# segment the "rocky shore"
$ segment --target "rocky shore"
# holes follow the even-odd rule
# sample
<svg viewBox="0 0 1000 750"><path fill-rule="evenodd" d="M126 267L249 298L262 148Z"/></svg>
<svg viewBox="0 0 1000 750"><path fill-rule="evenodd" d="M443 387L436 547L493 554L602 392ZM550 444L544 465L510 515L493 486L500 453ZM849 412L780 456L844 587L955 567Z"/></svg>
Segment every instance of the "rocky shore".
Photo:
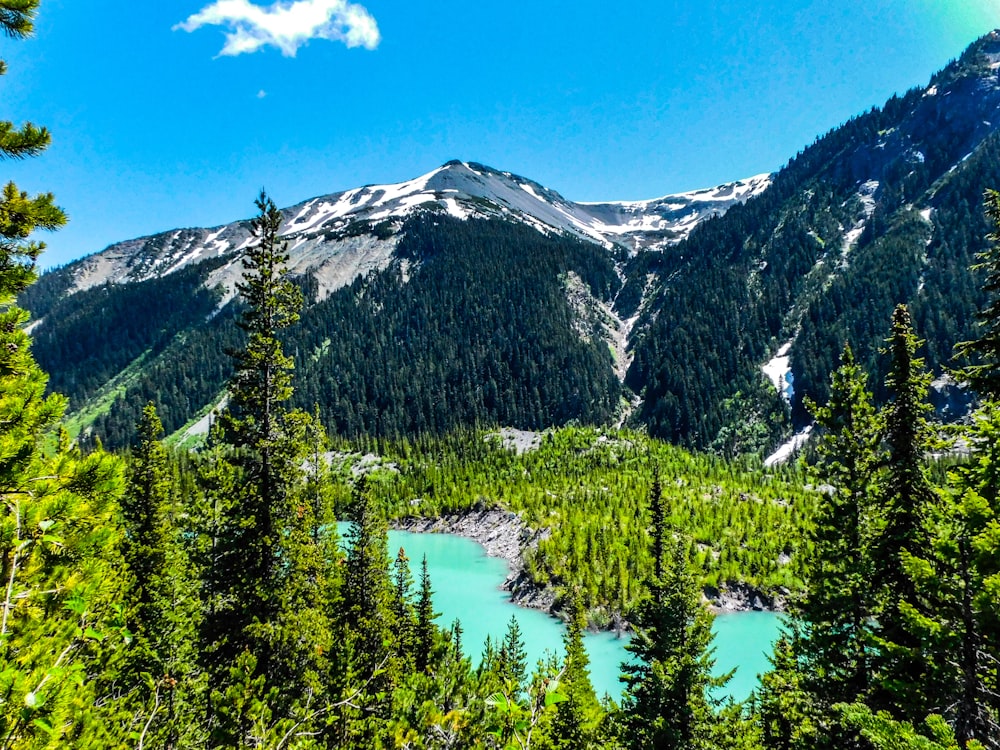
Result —
<svg viewBox="0 0 1000 750"><path fill-rule="evenodd" d="M523 554L549 535L549 529L534 530L526 526L517 513L495 509L478 509L456 514L449 514L435 518L412 517L397 519L393 522L393 529L423 533L451 533L471 539L484 547L488 556L504 559L508 563L509 573L501 588L511 593L512 600L517 604L554 614L555 594L552 590L534 583L524 568Z"/></svg>
<svg viewBox="0 0 1000 750"><path fill-rule="evenodd" d="M530 577L524 567L523 554L549 535L549 529L533 529L527 526L516 512L494 509L474 509L461 513L449 514L434 518L410 517L397 519L392 523L393 529L422 533L448 533L466 537L482 545L489 556L503 559L508 563L509 573L501 588L511 593L512 601L519 605L544 611L557 616L555 592L550 588L536 584ZM702 595L713 610L723 612L758 611L785 611L785 596L766 594L746 584L731 584L721 589L706 587ZM616 612L610 618L609 627L618 631L628 627Z"/></svg>

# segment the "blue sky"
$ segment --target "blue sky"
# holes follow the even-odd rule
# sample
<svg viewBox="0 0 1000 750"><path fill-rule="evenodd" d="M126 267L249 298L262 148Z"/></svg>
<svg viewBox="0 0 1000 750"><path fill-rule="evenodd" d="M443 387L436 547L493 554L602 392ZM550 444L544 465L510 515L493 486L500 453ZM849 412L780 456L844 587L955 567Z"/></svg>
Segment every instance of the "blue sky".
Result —
<svg viewBox="0 0 1000 750"><path fill-rule="evenodd" d="M42 157L2 166L23 190L53 192L72 220L64 230L42 238L50 245L42 265L61 264L117 241L182 226L213 226L253 214L252 200L263 185L280 206L354 186L408 180L454 158L474 160L530 177L576 201L644 199L775 170L820 133L912 86L926 85L929 76L976 38L1000 24L1000 0L759 0L682 0L595 2L452 0L172 0L168 2L42 0L35 38L23 42L0 38L0 52L10 71L0 82L0 118L44 124L53 132L53 145Z"/></svg>

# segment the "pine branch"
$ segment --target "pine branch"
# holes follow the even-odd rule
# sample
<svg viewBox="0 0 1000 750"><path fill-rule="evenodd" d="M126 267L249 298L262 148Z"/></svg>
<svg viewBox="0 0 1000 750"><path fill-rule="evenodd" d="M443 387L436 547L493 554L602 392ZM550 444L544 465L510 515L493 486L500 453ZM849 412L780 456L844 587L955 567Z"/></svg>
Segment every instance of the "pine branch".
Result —
<svg viewBox="0 0 1000 750"><path fill-rule="evenodd" d="M29 122L18 128L11 122L7 121L0 121L0 158L22 159L40 154L50 144L51 138L48 128L38 127Z"/></svg>

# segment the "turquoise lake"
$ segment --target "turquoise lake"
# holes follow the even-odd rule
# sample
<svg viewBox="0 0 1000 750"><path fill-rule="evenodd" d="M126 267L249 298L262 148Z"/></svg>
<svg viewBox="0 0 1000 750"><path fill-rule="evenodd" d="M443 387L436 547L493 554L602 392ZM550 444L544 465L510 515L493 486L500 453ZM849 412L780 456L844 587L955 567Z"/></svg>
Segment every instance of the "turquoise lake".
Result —
<svg viewBox="0 0 1000 750"><path fill-rule="evenodd" d="M512 614L516 616L525 641L530 666L549 652L562 656L564 627L560 621L541 612L512 604L508 593L499 589L509 570L505 561L487 556L482 546L469 539L447 534L425 534L389 531L390 557L394 558L400 547L405 548L415 578L419 576L420 562L426 554L434 595L435 611L440 612L439 625L449 627L457 618L462 622L464 651L477 663L487 634L496 641L502 637ZM768 668L767 655L778 633L780 616L765 611L718 615L714 625L716 670L720 673L736 668L736 673L723 692L738 700L744 699L757 684L757 675ZM627 641L608 632L586 635L585 643L590 659L591 680L598 695L606 693L619 700L623 684L618 681L619 665L629 654L623 649ZM346 532L348 523L339 524L341 536Z"/></svg>

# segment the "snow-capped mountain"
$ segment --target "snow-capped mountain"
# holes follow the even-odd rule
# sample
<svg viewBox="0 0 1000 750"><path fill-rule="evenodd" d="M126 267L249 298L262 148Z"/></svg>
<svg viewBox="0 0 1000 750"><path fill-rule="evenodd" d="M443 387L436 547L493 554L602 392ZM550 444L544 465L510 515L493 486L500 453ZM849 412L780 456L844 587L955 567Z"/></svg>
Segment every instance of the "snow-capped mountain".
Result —
<svg viewBox="0 0 1000 750"><path fill-rule="evenodd" d="M771 451L808 423L805 398L821 404L845 340L876 384L894 305L907 303L935 376L950 362L954 343L975 337L979 281L969 270L991 229L980 210L984 188L1000 186L1000 34L990 34L923 85L835 128L796 155L779 171L709 189L635 202L577 203L531 180L474 163L453 161L406 183L362 187L305 201L283 211L290 270L302 284L307 301L288 347L296 352L296 386L302 408L318 405L339 434L404 434L485 421L532 429L569 420L619 421L632 405L630 420L660 438L722 452ZM210 229L177 230L125 242L46 275L22 296L31 313L34 353L81 420L113 444L125 445L144 404L154 399L172 432L221 399L229 374L226 349L239 345L238 306L226 304L242 271L241 252L252 240L246 220ZM945 393L949 414L963 410L956 393Z"/></svg>
<svg viewBox="0 0 1000 750"><path fill-rule="evenodd" d="M405 218L419 211L439 211L458 218L502 218L525 223L545 233L566 233L608 247L620 245L632 250L659 248L684 240L696 225L767 189L771 177L765 174L715 187L635 202L575 203L531 180L472 162L452 161L420 177L399 184L366 186L308 200L283 210L286 221L281 234L289 240L291 272L313 274L319 281L321 297L351 281L358 275L387 266L398 240L396 233ZM74 264L75 291L107 283L134 282L167 275L198 261L221 256L233 257L213 274L210 281L231 290L243 267L235 259L251 240L248 221L241 221L210 229L183 229L119 243Z"/></svg>

